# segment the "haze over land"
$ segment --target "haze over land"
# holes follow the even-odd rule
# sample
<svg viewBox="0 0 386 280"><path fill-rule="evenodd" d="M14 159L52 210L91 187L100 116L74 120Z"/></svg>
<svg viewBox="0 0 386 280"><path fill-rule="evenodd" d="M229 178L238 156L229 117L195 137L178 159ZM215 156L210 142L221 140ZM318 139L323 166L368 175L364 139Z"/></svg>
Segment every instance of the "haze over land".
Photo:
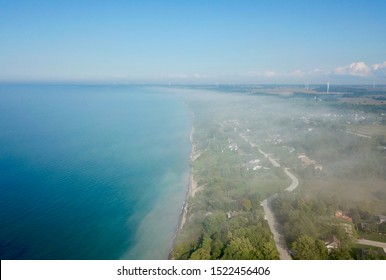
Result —
<svg viewBox="0 0 386 280"><path fill-rule="evenodd" d="M315 85L305 90L301 86L244 86L202 87L187 101L194 113L194 123L192 169L195 191L188 199L184 225L177 238L173 256L180 259L341 259L376 259L385 257L386 239L386 225L382 218L386 213L386 125L386 87L358 86L334 86L334 93L325 93L326 86ZM371 245L382 248L359 247L357 237L384 242ZM204 88L213 90L217 93L201 92ZM332 237L335 245L329 245ZM275 235L273 240L270 231Z"/></svg>

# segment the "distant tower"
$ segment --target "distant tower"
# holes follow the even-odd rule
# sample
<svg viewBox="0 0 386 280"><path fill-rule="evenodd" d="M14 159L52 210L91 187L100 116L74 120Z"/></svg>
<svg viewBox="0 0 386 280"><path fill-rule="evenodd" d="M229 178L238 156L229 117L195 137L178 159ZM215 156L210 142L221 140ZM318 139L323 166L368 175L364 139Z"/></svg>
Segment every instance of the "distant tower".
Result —
<svg viewBox="0 0 386 280"><path fill-rule="evenodd" d="M308 94L309 91L309 83L305 83L304 86L305 84L305 88Z"/></svg>
<svg viewBox="0 0 386 280"><path fill-rule="evenodd" d="M327 82L327 89L326 93L329 94L329 90L330 84L331 83Z"/></svg>

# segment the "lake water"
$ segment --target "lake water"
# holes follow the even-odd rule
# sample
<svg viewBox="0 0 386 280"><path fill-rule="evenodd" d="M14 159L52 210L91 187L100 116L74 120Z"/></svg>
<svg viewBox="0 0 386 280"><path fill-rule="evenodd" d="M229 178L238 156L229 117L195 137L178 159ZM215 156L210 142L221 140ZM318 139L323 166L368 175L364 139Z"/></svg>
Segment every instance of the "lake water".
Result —
<svg viewBox="0 0 386 280"><path fill-rule="evenodd" d="M0 259L167 259L187 189L189 167L191 115L178 95L156 89L131 86L81 86L59 85L0 85Z"/></svg>

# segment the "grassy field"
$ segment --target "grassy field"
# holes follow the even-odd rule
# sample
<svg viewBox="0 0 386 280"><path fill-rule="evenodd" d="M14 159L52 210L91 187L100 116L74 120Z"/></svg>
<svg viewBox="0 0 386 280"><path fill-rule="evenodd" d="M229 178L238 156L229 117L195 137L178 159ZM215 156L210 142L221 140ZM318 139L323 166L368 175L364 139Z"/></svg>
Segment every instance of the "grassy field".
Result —
<svg viewBox="0 0 386 280"><path fill-rule="evenodd" d="M332 179L330 180L302 180L302 192L307 196L314 198L316 198L321 195L323 197L330 198L332 202L338 204L337 206L342 207L347 209L353 207L359 206L363 209L368 211L371 213L380 214L386 212L386 205L385 201L386 195L385 181L376 179L372 180L368 179L362 181L354 180L344 180Z"/></svg>
<svg viewBox="0 0 386 280"><path fill-rule="evenodd" d="M368 97L346 97L344 98L339 98L339 101L343 103L353 104L370 105L385 105L386 103L386 101L382 100L376 100L372 98Z"/></svg>
<svg viewBox="0 0 386 280"><path fill-rule="evenodd" d="M360 236L365 239L376 241L382 242L386 242L386 235L375 233L369 233L361 231L358 231L359 236Z"/></svg>
<svg viewBox="0 0 386 280"><path fill-rule="evenodd" d="M357 133L366 135L371 136L381 135L385 137L386 137L386 126L382 125L367 125L353 124L349 124L351 125L347 125L347 129L350 131Z"/></svg>

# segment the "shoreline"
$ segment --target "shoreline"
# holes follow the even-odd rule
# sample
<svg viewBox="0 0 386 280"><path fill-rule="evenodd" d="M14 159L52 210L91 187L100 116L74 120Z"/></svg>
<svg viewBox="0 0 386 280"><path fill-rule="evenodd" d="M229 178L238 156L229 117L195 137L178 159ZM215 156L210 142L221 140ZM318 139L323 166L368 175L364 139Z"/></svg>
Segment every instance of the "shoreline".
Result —
<svg viewBox="0 0 386 280"><path fill-rule="evenodd" d="M169 252L168 257L169 260L173 259L172 257L172 253L174 249L177 236L179 234L186 222L187 217L188 203L189 198L194 196L198 189L197 184L197 183L194 178L193 173L193 167L192 165L193 161L197 159L199 155L196 150L196 146L193 142L193 136L195 129L193 125L192 128L190 132L189 140L191 144L191 152L189 158L189 163L190 165L188 185L184 202L180 212L178 224L173 239L172 246Z"/></svg>

